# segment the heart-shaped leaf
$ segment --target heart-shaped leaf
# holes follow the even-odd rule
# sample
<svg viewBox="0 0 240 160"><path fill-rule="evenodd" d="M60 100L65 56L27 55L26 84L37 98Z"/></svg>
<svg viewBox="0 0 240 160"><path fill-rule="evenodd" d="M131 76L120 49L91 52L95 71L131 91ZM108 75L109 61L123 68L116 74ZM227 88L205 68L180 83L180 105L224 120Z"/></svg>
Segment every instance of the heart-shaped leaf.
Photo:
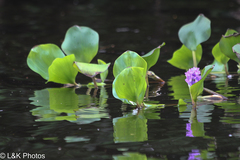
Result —
<svg viewBox="0 0 240 160"><path fill-rule="evenodd" d="M62 58L66 56L64 54L59 47L53 44L42 44L32 48L27 58L27 63L30 69L31 69L35 72L41 75L44 79L48 80L49 78L48 69L49 67L56 58Z"/></svg>
<svg viewBox="0 0 240 160"><path fill-rule="evenodd" d="M205 79L207 76L212 70L214 66L213 65L209 65L207 66L202 70L201 77L202 77L201 80L195 83L191 86L190 86L189 90L190 88L190 93L193 101L196 103L197 99L197 96L202 93L204 86L203 84Z"/></svg>
<svg viewBox="0 0 240 160"><path fill-rule="evenodd" d="M148 70L153 66L155 65L158 60L160 53L160 51L161 47L165 45L165 43L162 43L161 45L147 53L148 54L143 55L142 57L147 63L147 70Z"/></svg>
<svg viewBox="0 0 240 160"><path fill-rule="evenodd" d="M240 60L240 43L239 43L235 45L234 45L232 49L234 53L235 53L239 60Z"/></svg>
<svg viewBox="0 0 240 160"><path fill-rule="evenodd" d="M73 55L69 55L62 58L57 58L53 61L51 66L49 67L48 71L49 75L49 79L48 82L53 82L62 84L66 84L68 83L72 84L76 84L75 81L76 76L78 72L77 71L72 65L75 60L75 56Z"/></svg>
<svg viewBox="0 0 240 160"><path fill-rule="evenodd" d="M105 71L101 73L100 74L101 81L104 82L108 74L108 70ZM104 60L98 59L98 64L102 64L104 65L107 63L103 61Z"/></svg>
<svg viewBox="0 0 240 160"><path fill-rule="evenodd" d="M192 51L187 48L186 46L182 45L182 47L174 52L173 56L169 61L168 59L168 63L169 63L174 66L181 69L187 70L193 67L194 67L192 52ZM202 55L202 48L200 43L197 47L195 52L196 56L197 64L200 62Z"/></svg>
<svg viewBox="0 0 240 160"><path fill-rule="evenodd" d="M182 43L189 49L192 51L194 51L196 50L198 45L203 42L209 39L211 32L210 20L207 18L202 14L200 14L194 21L185 25L181 27L178 33L179 38Z"/></svg>
<svg viewBox="0 0 240 160"><path fill-rule="evenodd" d="M127 51L125 52L120 56L116 59L113 67L113 74L115 78L121 71L123 71L125 68L130 67L142 67L144 70L146 75L147 69L147 64L145 60L135 52L131 51Z"/></svg>
<svg viewBox="0 0 240 160"><path fill-rule="evenodd" d="M85 75L92 78L96 76L98 74L102 73L106 71L110 65L110 63L106 64L94 64L79 62L74 62L73 66L76 70Z"/></svg>
<svg viewBox="0 0 240 160"><path fill-rule="evenodd" d="M236 54L233 52L232 47L237 44L240 43L240 34L238 33L234 33L234 34L227 36L222 36L222 37L219 43L219 46L222 52L223 53L228 57L233 60L237 62L238 63L240 63L240 61Z"/></svg>
<svg viewBox="0 0 240 160"><path fill-rule="evenodd" d="M128 67L130 68L126 68L119 74L117 76L114 80L113 85L113 95L118 95L114 98L122 99L126 99L130 101L134 102L138 104L142 104L147 86L145 78L145 74L146 74L144 69L140 67Z"/></svg>
<svg viewBox="0 0 240 160"><path fill-rule="evenodd" d="M94 58L98 51L99 40L99 36L97 32L92 29L88 27L80 26L75 25L75 26L72 27L68 29L68 30L66 33L65 38L61 46L63 50L67 55L74 54L75 54L76 60L76 61L81 62L89 63Z"/></svg>

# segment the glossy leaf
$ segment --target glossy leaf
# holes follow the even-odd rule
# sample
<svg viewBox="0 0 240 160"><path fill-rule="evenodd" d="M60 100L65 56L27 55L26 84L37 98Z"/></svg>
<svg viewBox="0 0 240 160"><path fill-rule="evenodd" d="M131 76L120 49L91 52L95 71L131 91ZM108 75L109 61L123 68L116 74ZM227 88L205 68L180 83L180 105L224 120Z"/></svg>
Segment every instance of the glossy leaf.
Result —
<svg viewBox="0 0 240 160"><path fill-rule="evenodd" d="M225 68L224 64L221 63L215 59L214 58L214 62L210 65L214 65L214 67L212 71L210 72L213 74L225 73ZM226 63L227 71L228 69L228 64Z"/></svg>
<svg viewBox="0 0 240 160"><path fill-rule="evenodd" d="M75 81L76 76L78 72L77 71L72 65L75 60L75 56L73 55L69 55L63 58L56 58L52 63L48 70L49 75L49 79L48 82L53 82L62 84L66 84L68 83L72 84L76 84Z"/></svg>
<svg viewBox="0 0 240 160"><path fill-rule="evenodd" d="M203 85L205 79L209 73L210 73L214 66L210 65L206 66L202 71L201 76L202 77L201 80L196 83L195 83L191 86L190 87L190 93L193 100L195 103L197 100L197 96L202 93L204 87L204 83Z"/></svg>
<svg viewBox="0 0 240 160"><path fill-rule="evenodd" d="M219 62L223 64L226 64L229 60L231 58L229 58L223 53L222 52L220 49L219 44L220 43L217 43L212 50L212 53L215 59Z"/></svg>
<svg viewBox="0 0 240 160"><path fill-rule="evenodd" d="M185 25L181 27L178 33L179 38L182 43L189 49L192 51L194 51L196 50L198 45L203 42L209 39L211 32L210 20L207 18L202 14L200 14L194 21Z"/></svg>
<svg viewBox="0 0 240 160"><path fill-rule="evenodd" d="M101 73L100 74L101 81L104 82L108 74L108 70L105 71ZM107 63L103 61L104 60L98 59L98 64L102 64L104 65Z"/></svg>
<svg viewBox="0 0 240 160"><path fill-rule="evenodd" d="M240 35L239 33L235 33L235 34L227 36L222 36L222 37L219 43L219 46L221 50L226 56L235 61L238 63L240 63L240 61L236 54L233 52L232 47L237 44L240 43Z"/></svg>
<svg viewBox="0 0 240 160"><path fill-rule="evenodd" d="M161 43L163 44L161 45L147 53L148 54L143 55L142 57L147 63L147 70L148 70L157 63L158 59L159 59L160 51L161 47L165 45L165 43Z"/></svg>
<svg viewBox="0 0 240 160"><path fill-rule="evenodd" d="M186 46L182 45L182 47L174 52L173 56L169 61L168 59L168 63L169 63L174 66L181 69L187 70L193 67L194 67L193 60L192 51L187 48ZM201 44L199 44L196 49L195 54L196 52L196 56L197 64L200 62L202 55L202 48Z"/></svg>
<svg viewBox="0 0 240 160"><path fill-rule="evenodd" d="M106 71L110 65L110 63L106 64L94 64L79 62L74 62L73 65L74 68L81 73L87 76L93 78L91 77L95 77L98 74L102 73Z"/></svg>
<svg viewBox="0 0 240 160"><path fill-rule="evenodd" d="M212 50L212 53L215 59L219 62L223 64L227 64L227 62L228 62L230 58L225 55L221 50L219 46L219 43L217 43ZM227 36L231 35L238 32L236 32L236 31L232 29L228 29L225 34L225 36ZM216 66L215 67L216 69Z"/></svg>
<svg viewBox="0 0 240 160"><path fill-rule="evenodd" d="M92 29L88 27L80 26L75 25L75 26L72 27L68 29L68 30L66 33L65 38L61 46L63 50L67 55L74 54L75 54L76 60L76 61L81 62L89 63L94 58L98 51L99 40L99 36L97 32Z"/></svg>
<svg viewBox="0 0 240 160"><path fill-rule="evenodd" d="M56 58L62 58L66 56L64 54L59 47L53 44L42 44L32 48L27 58L27 63L30 69L31 69L35 72L41 75L44 79L48 80L49 78L48 69L49 67Z"/></svg>
<svg viewBox="0 0 240 160"><path fill-rule="evenodd" d="M147 64L145 60L135 52L131 51L127 51L125 52L120 56L116 59L113 67L113 74L115 78L121 71L123 71L125 68L130 67L141 67L145 70L144 71L146 75L147 68Z"/></svg>
<svg viewBox="0 0 240 160"><path fill-rule="evenodd" d="M137 67L128 67L130 68L126 68L114 79L113 86L113 95L117 98L121 100L122 99L126 99L133 102L138 103L136 104L141 104L143 101L147 85L146 83L145 76L145 71L143 68Z"/></svg>
<svg viewBox="0 0 240 160"><path fill-rule="evenodd" d="M232 49L234 53L235 53L239 60L240 60L240 43L239 43L235 45L234 45Z"/></svg>

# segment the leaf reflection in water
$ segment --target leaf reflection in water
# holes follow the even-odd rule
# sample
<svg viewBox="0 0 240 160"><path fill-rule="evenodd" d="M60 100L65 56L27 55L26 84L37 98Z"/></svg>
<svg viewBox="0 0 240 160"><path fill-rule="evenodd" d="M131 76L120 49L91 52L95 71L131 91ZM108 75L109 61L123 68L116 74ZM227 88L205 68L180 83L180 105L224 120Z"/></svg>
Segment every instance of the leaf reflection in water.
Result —
<svg viewBox="0 0 240 160"><path fill-rule="evenodd" d="M58 121L65 120L76 123L81 124L86 124L101 120L101 118L110 118L105 108L107 105L107 100L108 96L106 91L104 87L101 87L100 98L92 97L89 95L76 94L74 88L51 88L35 91L34 97L28 98L34 102L30 103L39 107L32 110L31 111L33 115L38 117L37 121Z"/></svg>

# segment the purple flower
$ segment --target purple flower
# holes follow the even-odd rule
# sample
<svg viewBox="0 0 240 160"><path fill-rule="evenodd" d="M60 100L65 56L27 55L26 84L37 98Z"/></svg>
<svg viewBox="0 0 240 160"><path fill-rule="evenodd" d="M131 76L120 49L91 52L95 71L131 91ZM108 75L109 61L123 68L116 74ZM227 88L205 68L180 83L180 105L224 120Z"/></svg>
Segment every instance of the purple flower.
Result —
<svg viewBox="0 0 240 160"><path fill-rule="evenodd" d="M186 72L185 73L186 78L185 80L189 86L193 86L192 85L200 80L201 80L201 74L199 68L195 67L192 68L191 68Z"/></svg>

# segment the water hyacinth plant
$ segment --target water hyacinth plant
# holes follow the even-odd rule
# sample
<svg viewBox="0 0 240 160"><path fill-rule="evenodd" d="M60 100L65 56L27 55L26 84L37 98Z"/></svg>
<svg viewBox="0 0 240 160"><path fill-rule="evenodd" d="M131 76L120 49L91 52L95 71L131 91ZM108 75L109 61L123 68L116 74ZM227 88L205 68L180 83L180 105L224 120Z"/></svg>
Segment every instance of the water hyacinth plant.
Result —
<svg viewBox="0 0 240 160"><path fill-rule="evenodd" d="M196 107L197 98L202 92L204 88L204 84L203 84L205 79L209 73L210 73L214 66L212 65L208 65L203 69L201 75L200 73L200 69L196 67L190 68L185 74L186 78L185 80L188 85L193 106Z"/></svg>
<svg viewBox="0 0 240 160"><path fill-rule="evenodd" d="M75 25L70 27L66 33L65 38L62 44L62 50L57 46L53 44L44 44L38 45L32 48L27 58L27 63L30 69L39 74L45 79L49 82L53 82L63 84L69 86L75 86L79 87L80 85L75 82L76 77L78 72L92 78L95 88L99 87L95 80L95 76L104 72L105 78L100 78L104 81L107 75L107 70L110 64L103 64L103 62L99 64L92 64L90 63L96 55L98 51L99 37L98 33L89 27Z"/></svg>

